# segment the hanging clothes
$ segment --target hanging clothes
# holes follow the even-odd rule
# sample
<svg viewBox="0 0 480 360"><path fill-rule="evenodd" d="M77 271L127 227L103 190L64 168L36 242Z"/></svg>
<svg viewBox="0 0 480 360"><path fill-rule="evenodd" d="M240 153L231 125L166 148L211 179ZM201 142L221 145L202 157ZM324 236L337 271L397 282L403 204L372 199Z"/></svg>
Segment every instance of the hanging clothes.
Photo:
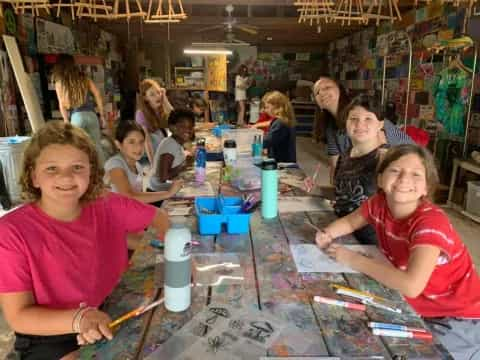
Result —
<svg viewBox="0 0 480 360"><path fill-rule="evenodd" d="M434 102L436 117L443 125L445 130L448 134L459 136L463 136L465 132L464 120L468 101L469 88L468 86L471 75L460 69L447 69L441 71L437 77L433 87Z"/></svg>

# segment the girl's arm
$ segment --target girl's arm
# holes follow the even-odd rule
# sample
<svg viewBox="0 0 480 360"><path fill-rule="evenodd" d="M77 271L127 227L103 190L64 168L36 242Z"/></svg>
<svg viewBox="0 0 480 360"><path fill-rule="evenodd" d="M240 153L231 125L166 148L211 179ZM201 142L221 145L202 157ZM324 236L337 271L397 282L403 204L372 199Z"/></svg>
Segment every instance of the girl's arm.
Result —
<svg viewBox="0 0 480 360"><path fill-rule="evenodd" d="M52 309L35 304L34 298L32 292L16 292L14 293L4 293L0 294L0 303L7 322L14 331L25 334L45 336L67 334L74 333L73 320L79 309L68 309L64 310L56 309ZM104 337L111 339L113 336L108 326L111 320L109 316L105 313L92 308L87 310L84 314L80 323L80 335L89 342L94 342Z"/></svg>
<svg viewBox="0 0 480 360"><path fill-rule="evenodd" d="M58 81L56 82L55 83L55 89L59 106L59 109L60 111L64 122L67 123L69 122L68 110L66 108L63 102L62 93L62 87L60 82Z"/></svg>
<svg viewBox="0 0 480 360"><path fill-rule="evenodd" d="M268 120L270 121L263 121L259 123L256 123L250 126L250 127L260 129L268 128L270 125L272 121L273 120Z"/></svg>
<svg viewBox="0 0 480 360"><path fill-rule="evenodd" d="M163 110L168 116L173 109L173 107L169 101L169 100L166 94L166 89L160 86L155 80L151 79L146 79L142 81L149 84L153 87L160 93L163 98Z"/></svg>
<svg viewBox="0 0 480 360"><path fill-rule="evenodd" d="M101 124L100 122L101 128L106 126L105 115L104 113L103 100L99 90L91 79L88 79L88 83L90 92L93 94L100 116Z"/></svg>
<svg viewBox="0 0 480 360"><path fill-rule="evenodd" d="M124 170L120 168L114 168L109 171L109 177L112 184L114 184L119 193L142 202L146 203L150 203L159 201L167 199L173 196L180 190L183 185L183 181L179 180L174 181L172 185L168 191L150 192L141 192L135 191L132 187Z"/></svg>
<svg viewBox="0 0 480 360"><path fill-rule="evenodd" d="M330 224L321 231L317 232L315 240L317 244L320 248L324 248L330 245L335 238L345 235L350 234L368 224L367 220L362 215L360 208L349 214L339 219Z"/></svg>
<svg viewBox="0 0 480 360"><path fill-rule="evenodd" d="M164 209L157 209L157 211L156 215L152 221L151 225L156 231L157 235L160 240L163 240L165 236L166 231L170 228L170 223L167 211Z"/></svg>
<svg viewBox="0 0 480 360"><path fill-rule="evenodd" d="M363 273L390 288L397 290L406 297L413 298L417 297L423 292L434 269L441 251L437 247L429 245L421 245L414 247L410 255L407 267L405 270L398 269L390 263L368 258L363 255L348 249L342 246L334 244L327 249L327 253L338 261L345 264L358 271Z"/></svg>
<svg viewBox="0 0 480 360"><path fill-rule="evenodd" d="M174 178L182 172L184 168L183 164L176 167L172 167L174 159L173 155L169 153L165 153L160 156L159 163L159 178L162 183L166 181Z"/></svg>

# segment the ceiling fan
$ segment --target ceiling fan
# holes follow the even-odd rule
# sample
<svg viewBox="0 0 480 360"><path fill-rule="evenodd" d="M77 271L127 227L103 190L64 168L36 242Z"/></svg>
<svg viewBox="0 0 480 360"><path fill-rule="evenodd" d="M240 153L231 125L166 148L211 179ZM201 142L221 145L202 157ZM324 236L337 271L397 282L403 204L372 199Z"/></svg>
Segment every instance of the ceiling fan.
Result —
<svg viewBox="0 0 480 360"><path fill-rule="evenodd" d="M256 35L258 32L258 28L254 26L246 24L241 24L237 22L237 19L232 16L234 10L234 6L232 4L228 4L225 8L227 14L227 18L223 23L198 29L196 32L205 32L223 28L225 29L227 36L227 40L233 42L241 41L234 38L233 29L237 29L245 32L251 35Z"/></svg>

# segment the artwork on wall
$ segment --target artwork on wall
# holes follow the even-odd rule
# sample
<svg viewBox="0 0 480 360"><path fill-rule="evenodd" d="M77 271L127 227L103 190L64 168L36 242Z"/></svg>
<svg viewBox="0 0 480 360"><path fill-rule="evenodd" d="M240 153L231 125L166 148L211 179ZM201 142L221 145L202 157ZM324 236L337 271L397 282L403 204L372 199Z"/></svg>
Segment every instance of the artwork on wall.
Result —
<svg viewBox="0 0 480 360"><path fill-rule="evenodd" d="M13 36L4 35L3 38L18 86L25 106L31 129L35 132L45 123L39 100L39 99L31 79L29 75L25 71L16 40Z"/></svg>

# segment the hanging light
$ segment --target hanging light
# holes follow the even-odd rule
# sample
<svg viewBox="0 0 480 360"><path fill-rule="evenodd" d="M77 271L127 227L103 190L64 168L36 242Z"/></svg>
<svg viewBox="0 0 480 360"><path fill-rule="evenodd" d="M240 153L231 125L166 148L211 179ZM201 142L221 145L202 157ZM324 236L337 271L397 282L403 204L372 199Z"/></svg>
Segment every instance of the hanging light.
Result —
<svg viewBox="0 0 480 360"><path fill-rule="evenodd" d="M182 0L175 0L176 4L175 5L173 0L163 1L165 0L149 0L147 13L144 23L177 23L187 18L187 15L183 9ZM156 3L156 10L152 10L155 6L154 3Z"/></svg>
<svg viewBox="0 0 480 360"><path fill-rule="evenodd" d="M365 12L364 16L369 20L376 20L376 25L378 26L381 20L385 20L393 22L402 19L400 11L398 5L398 0L372 0ZM386 9L386 11L383 10Z"/></svg>
<svg viewBox="0 0 480 360"><path fill-rule="evenodd" d="M108 6L105 0L80 0L75 3L75 5L77 8L76 16L79 18L90 18L96 21L100 18L107 19L111 18L112 6Z"/></svg>
<svg viewBox="0 0 480 360"><path fill-rule="evenodd" d="M293 4L298 7L297 12L299 13L299 17L298 22L303 23L308 21L311 26L315 21L318 26L322 20L327 23L331 20L331 16L333 15L333 6L336 4L332 1L328 0L298 0Z"/></svg>

